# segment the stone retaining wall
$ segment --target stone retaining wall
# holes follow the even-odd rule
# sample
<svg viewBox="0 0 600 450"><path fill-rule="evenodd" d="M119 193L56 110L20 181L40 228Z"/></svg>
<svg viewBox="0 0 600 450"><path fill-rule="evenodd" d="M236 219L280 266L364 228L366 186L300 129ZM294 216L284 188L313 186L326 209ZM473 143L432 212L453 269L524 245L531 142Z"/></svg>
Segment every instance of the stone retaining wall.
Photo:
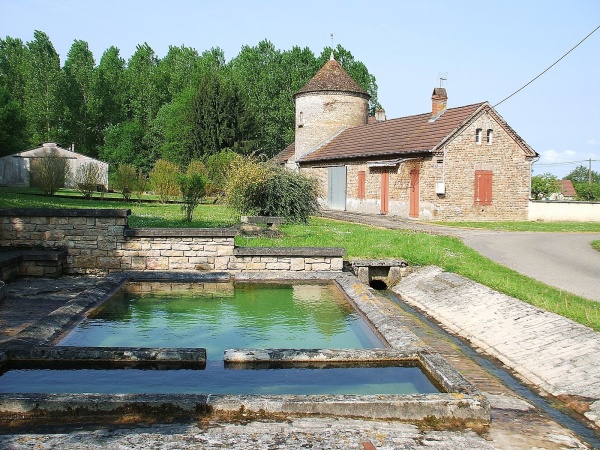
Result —
<svg viewBox="0 0 600 450"><path fill-rule="evenodd" d="M0 249L17 247L67 249L67 272L72 274L93 273L106 273L124 271L226 271L237 273L263 271L342 271L344 249L297 248L293 249L265 248L236 248L234 240L237 233L231 229L171 229L164 228L142 229L132 229L128 227L129 209L78 209L23 208L19 209L0 209Z"/></svg>

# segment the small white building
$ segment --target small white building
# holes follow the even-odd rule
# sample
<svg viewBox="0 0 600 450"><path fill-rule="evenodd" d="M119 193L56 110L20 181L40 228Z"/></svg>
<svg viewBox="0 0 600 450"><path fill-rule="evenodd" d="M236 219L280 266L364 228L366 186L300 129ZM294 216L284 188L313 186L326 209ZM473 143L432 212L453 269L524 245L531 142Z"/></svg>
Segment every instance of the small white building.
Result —
<svg viewBox="0 0 600 450"><path fill-rule="evenodd" d="M73 187L73 177L77 172L78 168L83 165L92 163L99 167L101 176L99 184L103 185L104 189L108 189L108 163L103 162L98 160L61 147L55 143L45 143L40 147L0 158L0 186L22 186L26 187L30 186L30 182L31 160L38 158L42 158L50 156L59 156L67 159L69 166L69 175L65 183L65 187Z"/></svg>

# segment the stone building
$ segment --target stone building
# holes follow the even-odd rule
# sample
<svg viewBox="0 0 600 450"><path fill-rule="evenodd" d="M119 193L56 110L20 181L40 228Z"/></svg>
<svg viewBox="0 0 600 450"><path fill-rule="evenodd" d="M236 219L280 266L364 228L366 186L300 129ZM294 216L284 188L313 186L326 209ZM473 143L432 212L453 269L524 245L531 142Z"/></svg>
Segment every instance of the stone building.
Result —
<svg viewBox="0 0 600 450"><path fill-rule="evenodd" d="M530 186L531 162L538 155L487 102L447 109L447 94L444 88L433 89L431 112L386 121L384 110L377 111L375 118L368 118L368 96L332 57L303 88L295 94L296 124L295 142L274 158L281 164L317 178L321 187L321 203L324 208L378 214L389 214L401 217L425 220L527 220Z"/></svg>

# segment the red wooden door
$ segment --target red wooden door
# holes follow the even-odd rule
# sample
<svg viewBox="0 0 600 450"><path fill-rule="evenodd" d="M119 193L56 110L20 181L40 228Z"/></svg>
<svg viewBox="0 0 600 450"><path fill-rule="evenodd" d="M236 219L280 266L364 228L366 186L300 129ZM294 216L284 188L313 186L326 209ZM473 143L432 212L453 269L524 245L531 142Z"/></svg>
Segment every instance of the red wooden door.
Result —
<svg viewBox="0 0 600 450"><path fill-rule="evenodd" d="M409 209L409 217L419 218L419 170L414 169L410 173L410 186Z"/></svg>
<svg viewBox="0 0 600 450"><path fill-rule="evenodd" d="M380 210L381 214L387 214L389 209L389 171L382 171L381 176L381 205Z"/></svg>

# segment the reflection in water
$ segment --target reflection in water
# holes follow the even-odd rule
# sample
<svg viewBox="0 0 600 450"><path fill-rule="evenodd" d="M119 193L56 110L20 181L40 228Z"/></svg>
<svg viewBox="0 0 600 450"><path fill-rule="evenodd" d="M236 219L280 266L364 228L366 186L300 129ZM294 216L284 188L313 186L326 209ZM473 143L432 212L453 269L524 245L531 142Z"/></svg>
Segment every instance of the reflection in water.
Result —
<svg viewBox="0 0 600 450"><path fill-rule="evenodd" d="M203 283L134 283L121 295L109 300L96 314L91 315L62 341L60 345L85 346L196 347L206 347L209 359L222 359L223 351L228 348L373 348L384 346L333 284Z"/></svg>

